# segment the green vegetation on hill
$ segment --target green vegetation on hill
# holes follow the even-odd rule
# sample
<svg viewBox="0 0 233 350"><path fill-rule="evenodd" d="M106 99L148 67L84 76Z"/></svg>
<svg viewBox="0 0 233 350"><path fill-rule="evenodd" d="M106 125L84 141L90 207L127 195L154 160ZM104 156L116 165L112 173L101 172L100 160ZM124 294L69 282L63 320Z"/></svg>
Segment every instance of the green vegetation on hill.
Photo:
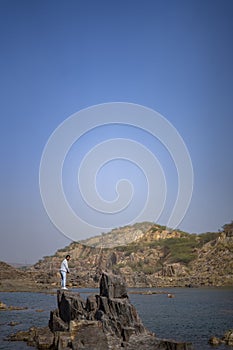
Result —
<svg viewBox="0 0 233 350"><path fill-rule="evenodd" d="M154 249L158 248L162 249L164 254L164 258L170 263L175 263L179 262L187 265L197 257L197 249L201 248L204 244L210 241L214 240L219 236L219 232L209 232L197 235L195 234L189 234L181 231L181 238L170 238L162 239L147 241L133 242L125 246L121 246L116 248L117 252L118 251L124 252L125 256L128 256L139 251L143 251L147 249ZM153 228L154 233L159 228ZM141 267L139 265L137 262L137 267Z"/></svg>

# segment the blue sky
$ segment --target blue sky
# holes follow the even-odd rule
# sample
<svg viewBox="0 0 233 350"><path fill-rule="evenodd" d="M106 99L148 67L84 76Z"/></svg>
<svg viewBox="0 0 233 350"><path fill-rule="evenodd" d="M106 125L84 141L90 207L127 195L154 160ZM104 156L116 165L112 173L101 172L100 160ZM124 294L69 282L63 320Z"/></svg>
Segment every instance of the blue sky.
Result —
<svg viewBox="0 0 233 350"><path fill-rule="evenodd" d="M43 256L53 254L57 249L69 244L70 240L56 229L46 214L41 200L39 188L39 168L41 156L46 143L51 134L66 118L80 110L98 104L112 102L128 102L146 106L159 112L175 127L184 140L192 159L194 174L194 190L190 207L179 227L189 232L216 231L233 219L233 159L232 155L233 145L232 129L233 125L233 6L232 0L180 1L128 1L25 1L0 0L0 33L1 63L0 67L1 111L1 235L0 260L27 263L35 262ZM173 168L168 159L161 157L165 173ZM120 136L131 137L131 129L119 131ZM103 137L98 137L103 140L108 138L108 130L102 130ZM144 143L151 141L142 134L133 138L144 138ZM86 142L93 142L93 135L87 135ZM172 181L168 175L171 191L174 191ZM116 138L119 130L115 129L112 133Z"/></svg>

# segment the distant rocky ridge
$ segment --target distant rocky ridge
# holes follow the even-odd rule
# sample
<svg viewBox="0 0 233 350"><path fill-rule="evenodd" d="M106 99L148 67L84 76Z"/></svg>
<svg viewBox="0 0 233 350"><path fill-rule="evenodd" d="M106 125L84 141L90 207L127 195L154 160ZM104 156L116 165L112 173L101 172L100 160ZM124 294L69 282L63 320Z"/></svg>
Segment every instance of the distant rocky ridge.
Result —
<svg viewBox="0 0 233 350"><path fill-rule="evenodd" d="M233 223L224 225L223 230L219 232L200 234L190 234L176 230L172 231L162 226L150 223L142 223L113 230L108 234L98 236L83 242L74 242L64 248L59 250L52 256L45 257L24 272L32 279L38 288L55 288L59 286L59 268L62 260L66 254L71 254L71 259L69 263L71 272L68 276L68 283L70 287L98 287L98 282L102 271L109 271L124 276L128 287L155 287L192 286L216 286L233 285ZM112 239L112 248L106 248L104 243L109 246ZM4 275L10 277L11 273ZM131 243L122 244L127 241Z"/></svg>
<svg viewBox="0 0 233 350"><path fill-rule="evenodd" d="M0 261L0 280L7 279L10 277L10 278L15 279L21 279L26 277L27 275L27 273L8 264L4 262Z"/></svg>

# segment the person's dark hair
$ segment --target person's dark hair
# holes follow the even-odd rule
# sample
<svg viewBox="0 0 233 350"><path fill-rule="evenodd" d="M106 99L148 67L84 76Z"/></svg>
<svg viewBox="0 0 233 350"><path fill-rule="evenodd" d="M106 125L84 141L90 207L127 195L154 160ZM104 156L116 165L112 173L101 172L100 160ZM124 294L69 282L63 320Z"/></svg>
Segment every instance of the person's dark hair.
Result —
<svg viewBox="0 0 233 350"><path fill-rule="evenodd" d="M70 254L66 255L66 260L69 256L70 259L70 255L68 255Z"/></svg>

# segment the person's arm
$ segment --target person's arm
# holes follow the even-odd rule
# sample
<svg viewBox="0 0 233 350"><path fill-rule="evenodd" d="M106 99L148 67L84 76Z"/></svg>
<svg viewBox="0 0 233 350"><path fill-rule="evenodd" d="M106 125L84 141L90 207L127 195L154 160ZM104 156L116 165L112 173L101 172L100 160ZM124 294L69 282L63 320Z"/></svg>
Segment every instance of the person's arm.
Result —
<svg viewBox="0 0 233 350"><path fill-rule="evenodd" d="M66 269L67 273L71 273L70 272L68 265L68 261L67 260L65 261Z"/></svg>
<svg viewBox="0 0 233 350"><path fill-rule="evenodd" d="M66 269L65 265L64 260L63 260L60 267L60 271L62 271L66 270Z"/></svg>

